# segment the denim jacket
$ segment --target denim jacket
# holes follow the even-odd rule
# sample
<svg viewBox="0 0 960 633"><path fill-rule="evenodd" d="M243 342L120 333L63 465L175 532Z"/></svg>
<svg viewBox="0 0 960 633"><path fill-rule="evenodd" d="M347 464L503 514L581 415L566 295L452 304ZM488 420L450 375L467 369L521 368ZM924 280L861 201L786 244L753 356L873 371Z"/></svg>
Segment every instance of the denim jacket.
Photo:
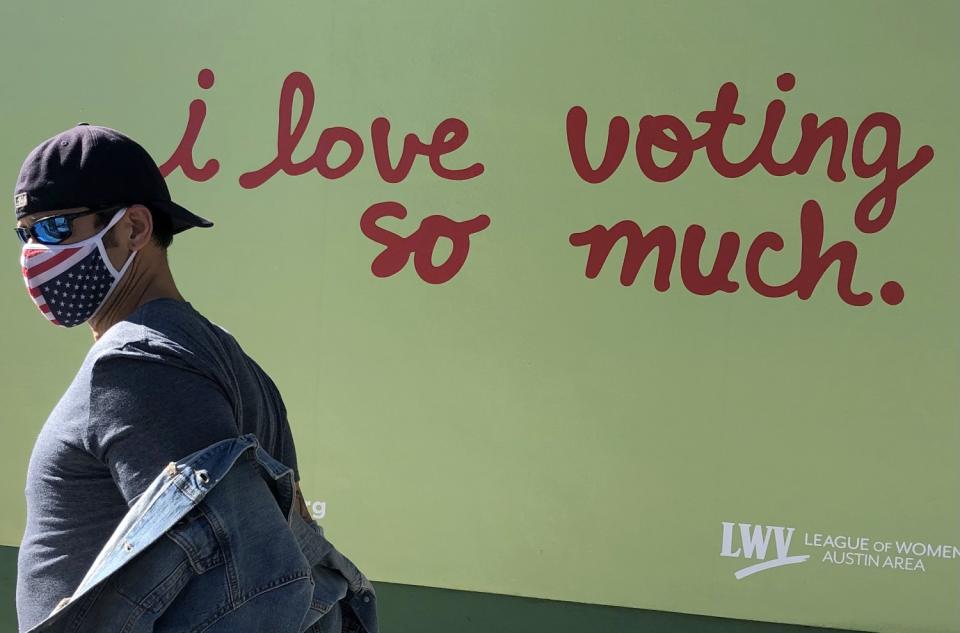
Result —
<svg viewBox="0 0 960 633"><path fill-rule="evenodd" d="M64 597L48 617L26 633L88 633L106 631L128 633L378 633L375 590L363 573L325 538L322 527L298 513L292 469L272 458L251 433L237 438L218 442L177 462L171 462L136 500L99 553L71 597Z"/></svg>

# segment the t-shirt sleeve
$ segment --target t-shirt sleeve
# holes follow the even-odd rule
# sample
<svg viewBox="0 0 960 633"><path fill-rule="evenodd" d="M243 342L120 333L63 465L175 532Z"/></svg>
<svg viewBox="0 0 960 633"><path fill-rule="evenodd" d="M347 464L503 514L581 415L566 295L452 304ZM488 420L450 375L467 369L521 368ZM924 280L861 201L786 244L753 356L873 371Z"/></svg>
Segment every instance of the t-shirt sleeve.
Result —
<svg viewBox="0 0 960 633"><path fill-rule="evenodd" d="M300 474L295 443L289 423L285 404L277 386L272 379L254 359L245 356L247 362L254 368L264 387L264 393L278 412L279 436L276 440L276 458L294 471L294 481L300 481Z"/></svg>
<svg viewBox="0 0 960 633"><path fill-rule="evenodd" d="M85 439L88 450L107 465L124 499L130 506L168 463L179 460L218 441L237 437L239 433L234 410L224 391L213 379L183 364L167 363L154 359L147 360L121 356L100 359L93 369L89 422Z"/></svg>

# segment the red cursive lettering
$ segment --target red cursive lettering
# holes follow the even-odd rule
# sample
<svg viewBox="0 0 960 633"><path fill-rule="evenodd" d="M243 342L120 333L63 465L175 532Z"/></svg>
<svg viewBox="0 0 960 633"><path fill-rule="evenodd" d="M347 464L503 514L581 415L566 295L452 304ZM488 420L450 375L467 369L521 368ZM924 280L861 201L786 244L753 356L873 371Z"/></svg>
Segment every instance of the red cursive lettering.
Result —
<svg viewBox="0 0 960 633"><path fill-rule="evenodd" d="M483 213L469 220L458 222L441 215L432 215L424 218L416 231L405 238L379 226L376 222L385 217L406 218L407 210L400 202L386 201L371 205L363 214L360 221L361 232L368 238L383 245L385 249L372 261L371 270L376 277L389 277L403 269L412 253L414 257L414 268L421 279L434 285L447 282L460 271L469 253L471 234L484 230L490 223L490 218ZM448 238L452 244L452 250L446 261L438 266L434 266L432 259L439 238Z"/></svg>

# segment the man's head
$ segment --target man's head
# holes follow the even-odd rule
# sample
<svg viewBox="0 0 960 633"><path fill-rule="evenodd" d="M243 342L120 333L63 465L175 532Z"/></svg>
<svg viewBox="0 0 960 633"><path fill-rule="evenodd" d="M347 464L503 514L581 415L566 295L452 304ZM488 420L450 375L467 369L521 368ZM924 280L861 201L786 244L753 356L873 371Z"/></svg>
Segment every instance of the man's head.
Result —
<svg viewBox="0 0 960 633"><path fill-rule="evenodd" d="M86 321L107 303L120 301L130 292L113 292L116 287L140 283L139 293L149 296L159 290L145 284L162 285L166 278L172 284L165 253L175 234L193 226L210 227L213 223L172 202L166 184L155 162L139 144L114 129L80 124L43 142L29 154L20 171L14 195L18 234L24 242L21 264L30 295L41 311L55 324L70 326ZM133 275L140 280L120 280L139 252ZM64 286L69 289L64 300Z"/></svg>

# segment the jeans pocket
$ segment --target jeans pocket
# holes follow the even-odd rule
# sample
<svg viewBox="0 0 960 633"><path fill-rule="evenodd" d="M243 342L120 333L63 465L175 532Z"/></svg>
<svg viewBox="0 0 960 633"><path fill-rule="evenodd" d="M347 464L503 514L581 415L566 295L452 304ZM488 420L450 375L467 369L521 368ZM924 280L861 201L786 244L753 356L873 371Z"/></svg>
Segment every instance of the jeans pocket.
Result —
<svg viewBox="0 0 960 633"><path fill-rule="evenodd" d="M202 502L182 518L163 535L177 545L183 552L195 573L201 574L223 563L224 559L220 544L213 526L205 513Z"/></svg>
<svg viewBox="0 0 960 633"><path fill-rule="evenodd" d="M165 539L158 539L135 558L111 576L80 605L76 616L72 616L64 630L70 633L90 633L108 631L119 633L152 633L154 623L195 575L188 559L181 549L172 541Z"/></svg>

